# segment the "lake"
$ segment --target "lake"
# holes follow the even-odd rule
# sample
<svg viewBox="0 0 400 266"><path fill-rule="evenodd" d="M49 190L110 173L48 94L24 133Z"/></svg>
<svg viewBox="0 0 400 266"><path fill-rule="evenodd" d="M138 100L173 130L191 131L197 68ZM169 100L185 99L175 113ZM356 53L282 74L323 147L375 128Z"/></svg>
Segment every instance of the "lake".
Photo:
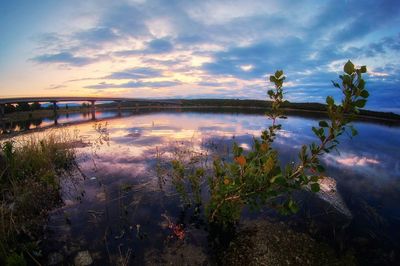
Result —
<svg viewBox="0 0 400 266"><path fill-rule="evenodd" d="M74 114L59 116L57 129L51 128L55 121L48 119L4 126L4 132L42 128L41 135L49 130L68 130L78 135L87 145L76 147L78 164L86 179L73 184L65 184L63 190L65 206L52 212L49 219L44 247L45 253L60 252L68 261L72 261L78 250L89 250L97 265L114 264L118 259L129 255L131 264L154 264L156 259L163 261L184 261L188 259L205 263L213 260L215 254L202 218L195 219L192 211L183 209L176 191L167 183L162 183L157 175L157 155L166 154L178 146L190 145L199 150L205 150L211 145L223 150L229 148L234 141L246 150L250 148L254 137L259 136L261 131L272 123L261 114L234 112L212 112L165 110L144 112L96 112L94 117L90 114ZM323 157L322 161L326 168L326 175L336 179L338 193L350 212L351 218L331 210L329 205L309 192L299 193L301 209L297 215L282 216L267 208L256 214L246 209L242 222L263 220L282 221L295 231L304 232L332 247L338 255L350 254L362 265L390 265L400 258L400 127L384 123L354 122L360 134L352 139L348 136L341 136L339 150ZM289 115L288 119L280 120L282 128L273 146L279 151L282 162L289 163L296 160L301 145L317 141L310 128L318 124L319 118L310 116ZM183 240L171 238L171 230L168 226L169 221L183 224L186 234Z"/></svg>

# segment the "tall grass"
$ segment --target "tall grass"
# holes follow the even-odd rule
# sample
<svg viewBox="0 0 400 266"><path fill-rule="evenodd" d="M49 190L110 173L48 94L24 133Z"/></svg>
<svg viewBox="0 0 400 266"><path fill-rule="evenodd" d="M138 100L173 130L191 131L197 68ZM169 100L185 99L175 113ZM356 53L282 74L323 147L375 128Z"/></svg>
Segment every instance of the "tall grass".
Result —
<svg viewBox="0 0 400 266"><path fill-rule="evenodd" d="M37 243L41 233L41 228L49 210L61 203L60 190L60 175L73 167L75 156L73 145L75 137L66 131L55 131L44 134L34 134L1 142L0 157L0 264L22 263L28 256L30 260L34 260L33 251L38 250Z"/></svg>

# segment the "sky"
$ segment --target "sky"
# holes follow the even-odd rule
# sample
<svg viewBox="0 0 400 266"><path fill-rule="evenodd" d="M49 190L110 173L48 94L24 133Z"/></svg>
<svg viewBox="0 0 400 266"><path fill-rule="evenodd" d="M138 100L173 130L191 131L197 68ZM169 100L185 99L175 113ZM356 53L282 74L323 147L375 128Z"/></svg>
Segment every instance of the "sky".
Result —
<svg viewBox="0 0 400 266"><path fill-rule="evenodd" d="M340 91L332 86L331 80L337 80L345 62L350 59L357 65L367 65L369 74L365 76L371 96L367 105L369 109L400 112L400 0L363 0L305 1L283 0L278 1L224 0L122 0L118 1L98 0L43 0L39 1L23 0L0 0L0 97L39 96L95 96L153 98L218 98L265 99L267 89L271 86L266 78L277 69L283 69L287 78L284 88L286 100L297 102L323 102L328 94L340 99Z"/></svg>

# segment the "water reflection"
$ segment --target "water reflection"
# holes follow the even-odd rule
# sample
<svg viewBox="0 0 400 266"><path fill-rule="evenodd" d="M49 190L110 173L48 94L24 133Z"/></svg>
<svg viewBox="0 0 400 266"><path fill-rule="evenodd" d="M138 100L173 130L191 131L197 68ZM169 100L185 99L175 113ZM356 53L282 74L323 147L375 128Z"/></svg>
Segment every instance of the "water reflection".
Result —
<svg viewBox="0 0 400 266"><path fill-rule="evenodd" d="M78 161L82 170L88 178L83 185L85 193L79 204L74 198L68 198L70 204L52 215L48 227L52 229L49 240L48 251L63 250L72 256L75 249L88 249L95 253L99 262L112 264L119 248L123 245L123 252L128 252L130 247L133 251L135 263L145 264L146 254L155 254L153 250L163 250L169 233L163 224L162 214L167 214L175 221L185 221L191 232L186 242L207 254L207 237L205 233L187 221L189 214L181 211L178 197L161 191L155 171L156 165L156 154L169 152L176 143L189 142L203 150L207 143L215 143L219 146L229 147L234 140L246 149L250 149L254 135L258 136L270 123L264 116L256 114L225 114L186 112L159 112L128 116L128 113L110 120L106 117L115 117L115 113L96 113L96 118L102 118L100 130L98 122L70 125L70 129L78 129L83 140L93 145L78 148ZM334 152L323 157L329 175L337 180L338 189L353 215L353 220L345 222L346 227L332 233L332 229L339 224L336 219L324 215L319 203L311 203L314 212L307 210L308 217L325 222L326 238L339 239L344 253L352 249L362 262L373 264L375 258L389 256L386 261L390 261L390 256L398 256L400 233L400 169L400 128L358 121L355 126L359 131L359 135L351 141L346 135L341 138L340 153ZM316 140L310 128L318 123L318 119L308 117L291 116L282 122L284 130L280 131L274 145L279 151L283 163L296 161L300 146ZM81 119L82 114L70 114L69 117L60 117L58 123L70 122ZM304 222L305 211L298 215ZM52 121L42 120L41 126Z"/></svg>
<svg viewBox="0 0 400 266"><path fill-rule="evenodd" d="M117 118L123 116L130 115L133 113L129 111L124 112L118 111L100 112L92 111L90 112L81 112L71 113L57 114L53 116L38 118L32 118L30 114L29 119L23 120L1 120L1 128L0 135L8 134L16 132L23 132L36 129L42 129L60 125L69 124L84 123L90 121L94 121L103 119L108 118Z"/></svg>

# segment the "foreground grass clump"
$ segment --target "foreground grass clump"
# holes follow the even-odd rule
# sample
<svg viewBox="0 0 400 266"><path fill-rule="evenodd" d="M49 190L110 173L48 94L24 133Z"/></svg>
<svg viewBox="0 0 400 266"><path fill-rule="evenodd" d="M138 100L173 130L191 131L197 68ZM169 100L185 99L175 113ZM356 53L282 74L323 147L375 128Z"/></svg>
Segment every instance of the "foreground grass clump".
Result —
<svg viewBox="0 0 400 266"><path fill-rule="evenodd" d="M53 133L42 136L33 135L15 140L8 140L1 142L0 159L0 264L21 265L25 264L27 258L35 260L34 256L41 255L38 246L43 224L49 210L61 203L60 190L60 176L67 170L71 169L74 163L75 155L74 151L71 147L71 136L64 132Z"/></svg>

